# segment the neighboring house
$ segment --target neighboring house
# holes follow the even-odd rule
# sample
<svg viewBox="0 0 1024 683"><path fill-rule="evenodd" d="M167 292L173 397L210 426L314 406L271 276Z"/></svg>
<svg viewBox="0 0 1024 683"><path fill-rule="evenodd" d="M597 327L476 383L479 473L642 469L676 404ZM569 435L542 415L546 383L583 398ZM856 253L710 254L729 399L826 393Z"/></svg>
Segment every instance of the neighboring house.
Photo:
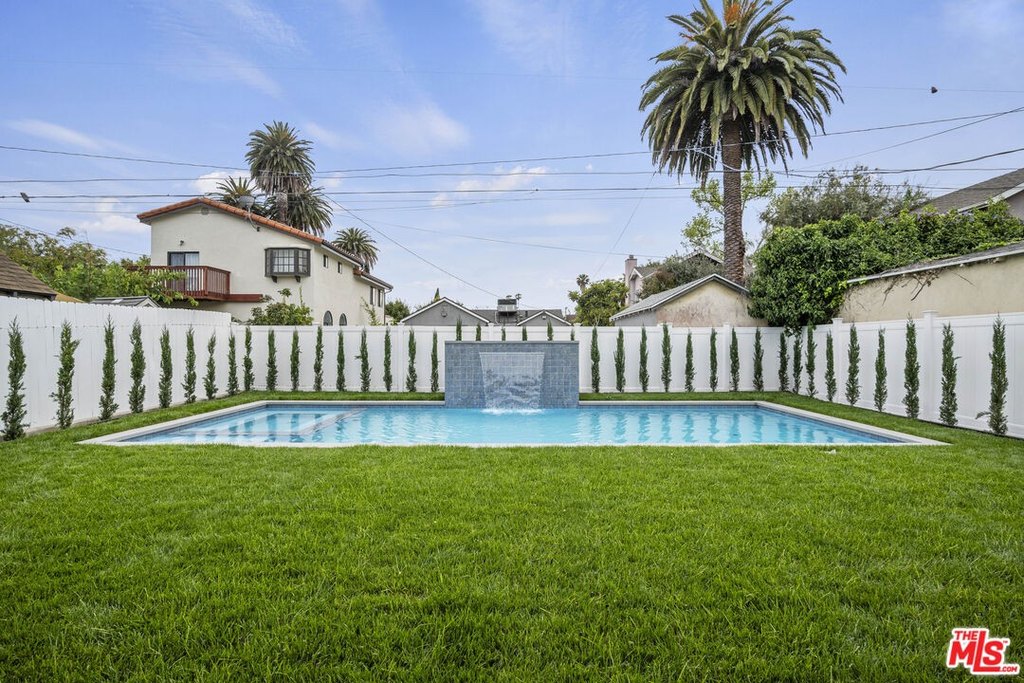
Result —
<svg viewBox="0 0 1024 683"><path fill-rule="evenodd" d="M705 277L650 296L612 316L611 321L614 326L652 326L666 323L680 327L717 327L728 324L734 326L753 326L764 325L765 321L752 317L748 312L750 295L747 289L717 274L713 274Z"/></svg>
<svg viewBox="0 0 1024 683"><path fill-rule="evenodd" d="M90 303L96 304L117 305L130 307L151 308L160 308L159 304L148 296L133 296L131 297L100 297L93 299Z"/></svg>
<svg viewBox="0 0 1024 683"><path fill-rule="evenodd" d="M630 255L625 261L624 276L627 289L626 306L632 305L640 301L645 282L661 268L659 264L651 264L643 266L638 266L636 256ZM720 258L708 252L701 250L695 250L683 258L684 262L693 259L702 260L722 267L723 262Z"/></svg>
<svg viewBox="0 0 1024 683"><path fill-rule="evenodd" d="M52 300L59 294L33 275L26 269L14 261L5 254L0 251L0 296Z"/></svg>
<svg viewBox="0 0 1024 683"><path fill-rule="evenodd" d="M952 211L959 213L967 212L997 201L1007 201L1011 215L1024 219L1024 167L933 199L914 212L921 213L931 210L940 213L946 213Z"/></svg>
<svg viewBox="0 0 1024 683"><path fill-rule="evenodd" d="M442 297L410 314L400 322L408 325L438 327L443 326L454 326L461 319L463 326L489 325L506 326L546 327L549 322L555 327L567 327L572 326L558 309L519 309L517 300L511 297L500 299L495 309L470 309L446 297Z"/></svg>
<svg viewBox="0 0 1024 683"><path fill-rule="evenodd" d="M926 311L934 311L941 316L958 316L1024 312L1024 241L965 255L922 262L877 274L849 280L839 317L848 322L903 320L920 317Z"/></svg>
<svg viewBox="0 0 1024 683"><path fill-rule="evenodd" d="M200 309L227 312L242 322L251 318L251 309L269 299L281 301L280 289L291 290L290 303L302 302L311 308L314 322L325 325L363 325L371 322L366 306L383 322L385 297L393 286L367 272L357 257L337 248L323 238L297 230L287 225L205 197L199 197L138 214L139 220L151 226L151 268L186 272L186 281L168 282L169 287L197 301Z"/></svg>

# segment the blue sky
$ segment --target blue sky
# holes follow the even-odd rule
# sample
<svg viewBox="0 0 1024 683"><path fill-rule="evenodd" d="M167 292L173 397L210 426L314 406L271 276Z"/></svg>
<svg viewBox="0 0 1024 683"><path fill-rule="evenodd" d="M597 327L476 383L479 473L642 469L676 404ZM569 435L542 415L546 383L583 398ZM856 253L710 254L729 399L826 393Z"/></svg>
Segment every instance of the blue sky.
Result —
<svg viewBox="0 0 1024 683"><path fill-rule="evenodd" d="M394 296L415 304L428 300L435 289L471 305L490 305L494 296L520 292L529 306L565 307L579 272L596 278L621 276L624 253L661 257L680 249L680 228L696 212L687 190L693 179L654 176L639 133L642 115L637 109L641 84L652 69L649 58L678 40L666 15L690 11L692 1L560 0L438 0L428 3L368 0L270 2L260 0L89 3L39 2L10 4L0 29L4 99L0 112L0 145L186 162L209 167L163 165L0 150L0 195L91 195L65 199L0 199L0 217L51 233L68 224L115 255L149 252L149 230L133 214L177 199L129 198L125 194L191 195L211 190L216 178L243 164L248 132L271 119L289 121L312 141L321 184L347 208L409 251L376 233L382 256L375 274L395 284ZM1015 44L1024 30L1024 0L956 0L832 2L797 0L790 7L799 27L821 27L847 66L843 95L826 127L833 131L1002 111L1024 106L1024 57ZM861 163L880 168L914 168L1020 147L1024 112L1001 117L890 150L874 151L954 126L947 124L818 138L808 159L794 158L790 168L802 171ZM938 194L1000 173L998 169L1024 166L1024 153L967 165L965 170L901 174ZM382 172L326 172L436 164L454 166L396 171L404 176L365 178ZM498 163L477 162L625 152L629 155ZM510 193L509 190L585 188L585 192ZM362 224L339 210L335 228ZM747 211L747 231L758 234L756 211ZM779 185L802 184L804 178L778 176ZM85 183L18 182L95 179L116 179ZM561 249L469 239L465 235ZM417 255L456 275L461 281L422 261Z"/></svg>

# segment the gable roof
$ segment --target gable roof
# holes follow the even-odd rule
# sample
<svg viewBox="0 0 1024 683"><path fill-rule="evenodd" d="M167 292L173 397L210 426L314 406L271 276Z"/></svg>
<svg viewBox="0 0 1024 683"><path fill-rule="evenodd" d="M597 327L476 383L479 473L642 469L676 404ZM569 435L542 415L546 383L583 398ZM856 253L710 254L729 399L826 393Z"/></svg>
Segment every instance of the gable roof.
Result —
<svg viewBox="0 0 1024 683"><path fill-rule="evenodd" d="M572 326L573 325L560 315L552 312L552 311L544 309L546 310L540 310L518 322L517 325L521 326L534 319L540 316L547 316L559 321L568 326Z"/></svg>
<svg viewBox="0 0 1024 683"><path fill-rule="evenodd" d="M662 266L659 264L649 264L647 265L634 267L630 274L629 279L633 279L638 277L642 280L657 272ZM708 251L701 249L696 249L681 257L683 261L688 261L694 258L701 257L719 265L723 265L723 260Z"/></svg>
<svg viewBox="0 0 1024 683"><path fill-rule="evenodd" d="M124 296L120 297L97 297L89 303L98 304L117 305L131 307L151 307L158 308L160 305L149 296Z"/></svg>
<svg viewBox="0 0 1024 683"><path fill-rule="evenodd" d="M848 280L847 284L857 284L874 280L882 279L926 271L966 265L972 263L1024 254L1024 241L967 254L958 256L919 262L880 273Z"/></svg>
<svg viewBox="0 0 1024 683"><path fill-rule="evenodd" d="M440 304L445 303L477 319L486 324L489 322L484 318L458 303L446 297L441 297L440 299L420 308L398 322L404 323L429 310Z"/></svg>
<svg viewBox="0 0 1024 683"><path fill-rule="evenodd" d="M257 215L232 205L203 196L193 198L147 211L136 215L139 221L148 224L155 218L179 211L202 205L245 219L255 224L267 227L317 245L345 259L360 269L358 276L380 285L389 291L394 288L388 283L369 274L363 267L363 263L357 256L339 248L328 240L266 217Z"/></svg>
<svg viewBox="0 0 1024 683"><path fill-rule="evenodd" d="M57 296L57 292L49 287L35 276L4 253L0 251L0 291L16 294L22 293L48 297L51 301Z"/></svg>
<svg viewBox="0 0 1024 683"><path fill-rule="evenodd" d="M946 213L950 211L960 212L979 207L991 201L1006 199L1024 191L1024 167L1010 172L935 198L915 211L920 212L925 209L931 209L940 213Z"/></svg>
<svg viewBox="0 0 1024 683"><path fill-rule="evenodd" d="M690 292L698 289L712 282L717 282L730 288L744 296L749 296L749 291L745 288L718 274L712 274L702 278L650 296L611 316L611 321L652 310Z"/></svg>

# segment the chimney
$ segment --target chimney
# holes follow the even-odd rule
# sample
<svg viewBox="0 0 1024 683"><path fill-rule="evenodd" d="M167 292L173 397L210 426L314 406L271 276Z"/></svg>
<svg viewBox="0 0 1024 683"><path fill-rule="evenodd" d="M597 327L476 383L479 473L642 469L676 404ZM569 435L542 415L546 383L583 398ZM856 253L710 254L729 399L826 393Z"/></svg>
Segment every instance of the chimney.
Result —
<svg viewBox="0 0 1024 683"><path fill-rule="evenodd" d="M636 280L630 280L630 276L637 265L637 260L635 256L631 254L625 261L624 274L624 282L627 287L627 305L637 302Z"/></svg>

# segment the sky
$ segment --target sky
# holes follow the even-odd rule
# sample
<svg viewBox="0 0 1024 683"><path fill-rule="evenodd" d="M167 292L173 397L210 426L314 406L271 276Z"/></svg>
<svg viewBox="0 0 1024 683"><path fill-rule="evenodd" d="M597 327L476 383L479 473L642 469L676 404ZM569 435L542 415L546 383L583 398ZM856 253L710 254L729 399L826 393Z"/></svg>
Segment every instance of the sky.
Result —
<svg viewBox="0 0 1024 683"><path fill-rule="evenodd" d="M695 180L655 173L641 135L640 89L654 68L650 57L680 41L667 16L692 11L694 0L436 0L426 3L391 0L177 0L87 3L40 1L9 4L0 25L2 101L0 108L0 145L73 154L0 149L0 219L52 234L66 225L116 258L149 254L149 228L135 219L137 213L212 190L220 177L242 174L249 132L273 120L287 121L313 142L318 183L339 203L331 231L355 225L370 230L381 251L375 274L395 285L392 295L414 306L430 300L435 290L473 307L489 307L499 295L521 294L523 306L570 308L569 292L582 272L594 280L622 276L625 255L636 254L641 263L683 250L680 231L697 210L689 195ZM849 70L840 80L844 96L825 123L827 133L1008 111L1024 106L1024 53L1016 45L1024 30L1024 0L795 0L789 8L796 28L820 27ZM779 187L797 186L824 168L916 169L1013 149L1024 139L1024 111L988 118L816 137L811 152L775 169ZM938 195L1024 165L1024 152L945 169L886 175L891 182L909 180ZM748 235L760 234L756 205L744 217ZM177 162L173 165L88 157L81 154Z"/></svg>

